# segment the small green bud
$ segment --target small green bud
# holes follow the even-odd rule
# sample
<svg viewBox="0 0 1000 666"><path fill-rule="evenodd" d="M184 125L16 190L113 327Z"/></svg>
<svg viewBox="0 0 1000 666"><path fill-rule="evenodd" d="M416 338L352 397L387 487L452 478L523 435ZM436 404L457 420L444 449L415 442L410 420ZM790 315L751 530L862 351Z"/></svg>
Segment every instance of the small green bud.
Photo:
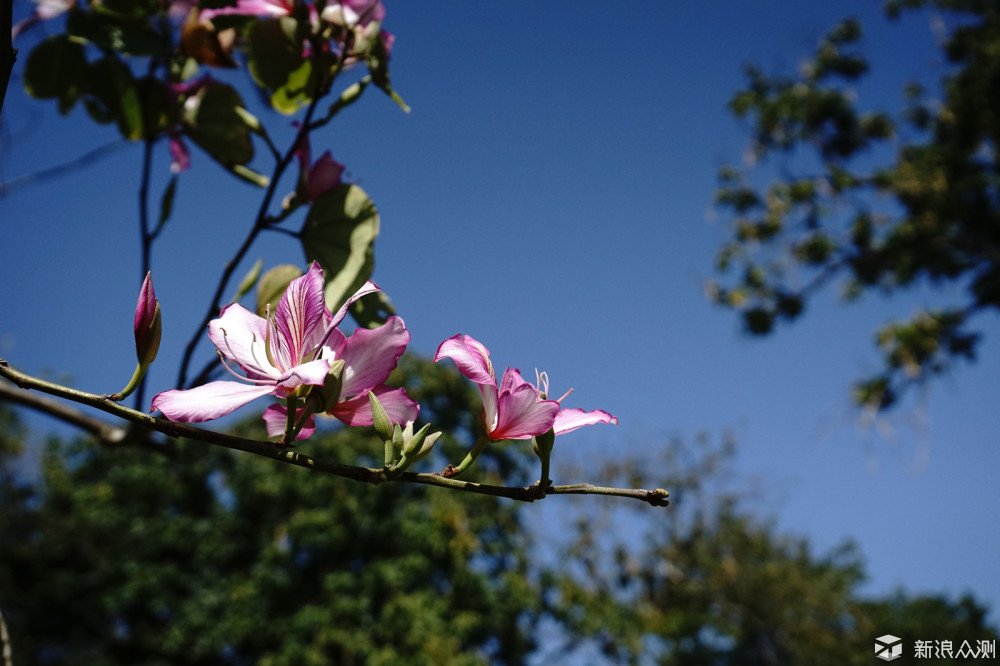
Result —
<svg viewBox="0 0 1000 666"><path fill-rule="evenodd" d="M372 390L368 394L371 407L374 425L376 431L385 442L393 441L394 431L393 425L378 398Z"/></svg>

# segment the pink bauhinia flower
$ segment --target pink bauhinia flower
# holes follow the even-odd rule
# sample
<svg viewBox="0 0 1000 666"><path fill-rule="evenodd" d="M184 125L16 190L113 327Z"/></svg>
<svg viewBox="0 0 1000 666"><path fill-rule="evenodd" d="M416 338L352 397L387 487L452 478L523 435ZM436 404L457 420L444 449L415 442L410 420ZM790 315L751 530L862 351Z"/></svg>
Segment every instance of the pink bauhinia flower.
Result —
<svg viewBox="0 0 1000 666"><path fill-rule="evenodd" d="M234 6L202 10L199 16L199 20L206 20L221 15L238 15L257 16L278 17L291 15L294 4L293 0L238 0Z"/></svg>
<svg viewBox="0 0 1000 666"><path fill-rule="evenodd" d="M273 315L263 318L235 303L224 308L219 318L209 323L209 337L216 346L227 370L242 381L216 381L188 390L168 390L153 398L152 409L161 411L171 420L199 422L220 418L257 398L271 395L281 398L300 398L327 382L332 362L343 360L340 396L345 396L330 410L333 415L352 425L371 423L370 407L366 412L358 403L368 403L367 390L391 392L384 384L410 339L401 318L393 317L379 329L358 331L348 338L336 328L345 317L349 305L366 294L380 291L376 284L368 281L334 314L325 306L322 269L314 261L307 274L290 282ZM418 406L403 393L386 401L396 409L391 415L402 422L416 417ZM226 359L236 363L246 372L246 378L240 377L226 363ZM300 438L310 425L304 422Z"/></svg>
<svg viewBox="0 0 1000 666"><path fill-rule="evenodd" d="M467 335L458 334L440 344L434 359L435 363L445 357L452 359L464 375L478 385L483 401L482 423L490 440L517 439L528 439L545 433L552 429L556 435L572 431L582 426L600 423L618 423L617 418L601 410L588 412L578 409L562 409L560 403L566 396L556 400L547 399L548 379L543 372L536 386L524 380L517 369L507 368L498 388L489 351L482 343Z"/></svg>

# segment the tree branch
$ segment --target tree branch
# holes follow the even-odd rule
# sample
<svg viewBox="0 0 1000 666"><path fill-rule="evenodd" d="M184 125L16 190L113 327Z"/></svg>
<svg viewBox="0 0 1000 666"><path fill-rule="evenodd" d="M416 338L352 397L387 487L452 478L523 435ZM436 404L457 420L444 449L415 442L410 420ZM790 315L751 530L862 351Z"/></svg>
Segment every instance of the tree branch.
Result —
<svg viewBox="0 0 1000 666"><path fill-rule="evenodd" d="M88 393L36 378L11 368L5 360L0 359L0 375L8 379L22 389L32 389L92 407L175 438L185 438L266 457L286 463L374 485L394 481L431 485L448 489L530 502L548 495L573 494L597 494L637 499L655 506L668 506L669 493L661 488L652 490L612 488L582 484L549 487L541 494L535 485L524 487L497 486L444 477L438 474L406 472L396 478L389 478L387 469L376 469L342 464L309 457L273 442L247 439L174 422L126 407L110 400L109 396Z"/></svg>
<svg viewBox="0 0 1000 666"><path fill-rule="evenodd" d="M10 77L16 60L17 52L13 47L12 41L13 13L13 0L0 0L0 112L1 114Z"/></svg>
<svg viewBox="0 0 1000 666"><path fill-rule="evenodd" d="M125 439L127 432L124 428L118 427L88 415L62 402L46 396L16 388L3 381L0 385L0 398L26 406L54 417L75 426L96 437L104 443L112 445L119 444Z"/></svg>

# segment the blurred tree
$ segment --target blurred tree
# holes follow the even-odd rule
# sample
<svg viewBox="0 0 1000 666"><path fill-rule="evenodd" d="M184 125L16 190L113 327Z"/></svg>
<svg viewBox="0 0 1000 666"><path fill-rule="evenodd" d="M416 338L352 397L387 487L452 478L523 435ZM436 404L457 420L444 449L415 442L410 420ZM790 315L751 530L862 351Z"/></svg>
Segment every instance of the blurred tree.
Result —
<svg viewBox="0 0 1000 666"><path fill-rule="evenodd" d="M890 633L903 639L906 654L912 656L916 640L951 640L957 651L964 641L979 654L982 640L995 641L998 633L985 622L986 610L968 596L957 601L898 592L886 598L866 599L859 589L865 578L863 559L857 547L849 542L822 556L814 554L806 539L777 532L772 523L759 519L749 507L756 492L746 488L733 488L731 460L736 448L730 439L717 444L704 437L692 447L675 442L663 452L662 464L650 465L648 461L623 461L605 468L605 481L626 478L639 483L653 482L651 470L672 470L667 479L654 479L670 487L675 501L670 517L651 520L625 508L609 511L600 519L591 511L577 524L577 535L562 557L575 567L546 574L545 584L551 587L546 608L564 625L566 641L561 650L568 660L592 647L614 664L712 665L737 664L813 664L817 665L872 664L875 637ZM601 524L629 527L616 544Z"/></svg>
<svg viewBox="0 0 1000 666"><path fill-rule="evenodd" d="M538 612L539 592L527 578L526 535L514 503L405 484L388 484L374 488L198 443L179 443L170 455L154 455L146 448L52 441L48 444L39 482L28 484L0 466L0 603L11 632L15 664L128 664L256 664L267 665L520 663L533 646L529 625ZM452 434L470 426L479 396L458 373L428 363L404 362L403 377L436 422ZM381 465L382 443L364 429L344 429L309 441L309 452L350 463ZM482 478L518 479L531 453L512 447L493 447L480 467ZM5 466L20 439L8 412L4 411L0 463ZM438 442L455 458L470 445L453 439ZM264 437L257 418L238 429L246 436Z"/></svg>
<svg viewBox="0 0 1000 666"><path fill-rule="evenodd" d="M885 599L864 599L858 589L864 577L861 555L849 544L818 558L804 539L783 535L748 511L749 491L728 488L734 443L703 440L694 449L674 441L658 466L625 460L606 469L608 479L651 482L649 470L670 470L663 482L681 500L668 515L601 504L602 514L583 498L576 540L551 564L536 558L520 504L397 483L374 488L202 444L180 443L172 454L155 455L145 448L50 441L39 480L28 483L10 465L25 433L0 403L0 606L10 628L14 665L117 664L521 664L541 657L546 663L777 664L870 664L874 637L889 633L912 640L996 640L996 633L985 626L985 610L969 597L959 601L897 594ZM453 369L405 360L402 375L422 400L435 394L435 422L463 431L475 393ZM326 456L376 465L381 446L357 429L346 429L309 441ZM524 472L529 454L515 445L488 449L479 468L484 479ZM244 435L259 427L256 419L239 428ZM438 446L469 446L451 439Z"/></svg>
<svg viewBox="0 0 1000 666"><path fill-rule="evenodd" d="M885 5L890 17L915 8L936 13L948 30L941 44L948 66L939 90L929 97L919 82L904 87L906 107L898 117L859 108L853 87L868 72L869 62L857 49L863 26L852 18L833 28L796 76L769 76L753 65L747 66L748 85L729 102L733 114L751 122L750 167L723 166L716 203L733 221L734 237L718 252L718 270L738 273L729 285L709 284L710 298L741 311L746 330L753 335L770 334L776 321L797 319L815 290L842 276L845 297L854 299L875 288L890 294L921 281L967 288L967 297L946 308L918 312L910 320L888 322L876 332L876 340L885 362L881 371L856 383L854 398L858 404L880 409L892 405L907 387L949 369L956 358L973 359L979 335L968 324L973 315L1000 307L1000 115L994 110L1000 95L1000 5L990 0L892 0ZM755 180L750 172L776 158L783 160L780 171Z"/></svg>

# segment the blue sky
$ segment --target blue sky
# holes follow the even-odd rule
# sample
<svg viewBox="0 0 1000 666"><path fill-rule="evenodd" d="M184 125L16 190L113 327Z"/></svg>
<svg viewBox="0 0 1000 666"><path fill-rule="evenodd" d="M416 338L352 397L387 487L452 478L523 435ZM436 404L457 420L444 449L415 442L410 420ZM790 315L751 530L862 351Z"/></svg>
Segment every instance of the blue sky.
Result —
<svg viewBox="0 0 1000 666"><path fill-rule="evenodd" d="M890 301L874 294L846 307L832 291L819 295L801 321L762 341L742 337L736 317L707 303L701 290L728 229L711 215L716 167L740 158L748 134L724 106L742 80L741 63L755 61L769 71L790 71L837 19L853 13L866 21L865 47L876 71L857 91L862 104L896 108L905 79L935 80L943 71L926 14L890 24L869 0L829 3L773 2L648 3L623 14L615 3L389 3L386 27L398 35L392 62L393 83L413 110L405 115L388 99L374 92L313 138L314 155L328 147L376 202L382 217L375 280L388 292L413 333L411 349L430 355L441 340L463 331L490 346L496 365L548 371L554 395L574 387L570 405L618 414L622 426L585 429L559 439L555 461L594 461L696 432L734 430L740 445L739 471L759 478L780 528L808 536L820 553L851 537L867 556L870 592L973 593L998 611L1000 537L991 511L1000 501L998 318L991 312L977 320L984 335L979 362L961 367L875 427L863 427L848 400L848 384L879 366L870 341L879 323L962 295L955 287L936 292L923 286ZM0 355L25 372L71 376L73 386L97 392L119 390L133 370L131 319L138 286L137 191L141 153L130 145L90 169L0 197ZM174 216L153 256L154 279L163 310L164 332L160 358L151 375L150 390L171 388L182 348L208 303L208 290L249 227L259 198L253 187L231 180L195 149L192 170L181 180ZM28 100L15 77L8 93L0 135L0 178L9 181L113 140L113 129L93 126L80 108L63 120L49 103ZM295 241L274 234L257 242L248 261L304 263ZM155 193L165 186L169 159L163 146L156 155ZM277 136L290 137L285 119L266 115ZM554 497L543 518L556 523ZM266 117L259 101L248 98L250 109Z"/></svg>

